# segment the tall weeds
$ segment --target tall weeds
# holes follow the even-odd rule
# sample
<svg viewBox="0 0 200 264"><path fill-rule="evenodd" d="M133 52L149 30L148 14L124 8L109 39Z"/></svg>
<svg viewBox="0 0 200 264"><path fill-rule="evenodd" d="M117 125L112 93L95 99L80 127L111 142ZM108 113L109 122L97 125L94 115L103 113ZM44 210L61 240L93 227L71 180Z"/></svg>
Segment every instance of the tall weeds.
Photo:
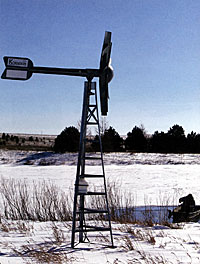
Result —
<svg viewBox="0 0 200 264"><path fill-rule="evenodd" d="M64 192L50 181L37 182L29 183L25 180L18 180L1 178L0 184L0 188L2 199L2 206L3 210L2 217L7 219L16 220L48 221L68 221L72 220L73 194L70 189L67 194ZM140 210L136 207L133 195L129 192L123 192L119 183L108 181L107 184L107 193L111 220L120 223L141 223L150 226L157 223L163 224L167 224L166 209L163 214L164 201L162 199L162 205L155 208L150 205L146 205ZM106 203L105 196L87 196L85 207L93 209L106 209ZM89 214L86 219L93 220L107 220L107 215L103 214ZM168 205L168 200L166 200L166 205Z"/></svg>
<svg viewBox="0 0 200 264"><path fill-rule="evenodd" d="M17 180L11 179L7 180L2 178L1 181L1 185L0 189L2 197L3 207L3 216L8 219L15 220L22 220L45 221L68 221L72 219L72 213L70 195L67 195L57 187L50 182L44 181L41 184L33 182L34 185L28 184L26 180Z"/></svg>

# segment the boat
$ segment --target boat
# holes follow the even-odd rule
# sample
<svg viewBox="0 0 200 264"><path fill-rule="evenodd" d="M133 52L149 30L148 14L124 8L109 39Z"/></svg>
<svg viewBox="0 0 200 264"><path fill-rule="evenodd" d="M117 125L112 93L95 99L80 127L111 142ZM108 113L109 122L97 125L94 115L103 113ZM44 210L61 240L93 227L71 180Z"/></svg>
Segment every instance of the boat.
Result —
<svg viewBox="0 0 200 264"><path fill-rule="evenodd" d="M196 222L200 221L200 207L199 205L195 205L195 202L193 196L190 194L186 196L179 199L179 201L181 204L175 208L174 209L173 211L169 210L169 214L168 216L169 218L173 217L173 223L188 222Z"/></svg>
<svg viewBox="0 0 200 264"><path fill-rule="evenodd" d="M169 210L169 218L173 217L173 223L188 222L196 222L200 221L200 206L194 206L189 212L183 211L182 212L181 206L178 206L172 211Z"/></svg>

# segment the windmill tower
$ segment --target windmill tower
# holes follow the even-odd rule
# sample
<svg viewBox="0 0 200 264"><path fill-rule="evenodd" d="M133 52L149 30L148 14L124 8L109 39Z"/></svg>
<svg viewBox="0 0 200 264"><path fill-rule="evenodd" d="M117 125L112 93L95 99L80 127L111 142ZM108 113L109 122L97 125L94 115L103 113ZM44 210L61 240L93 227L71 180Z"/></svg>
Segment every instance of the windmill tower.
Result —
<svg viewBox="0 0 200 264"><path fill-rule="evenodd" d="M102 147L100 131L97 97L96 82L92 82L90 77L85 84L84 91L80 139L80 143L76 178L74 196L73 219L72 231L71 246L74 247L75 243L75 236L77 232L79 235L79 243L87 241L89 232L95 232L99 231L104 232L110 232L111 246L113 246L113 239L110 216L107 193ZM112 42L111 44L111 33L106 31L102 50L100 64L100 70L99 85L100 95L101 111L102 115L107 115L108 109L108 82L112 79L113 73L111 66L109 65ZM95 139L97 146L98 144L99 150L98 155L89 155L85 150L86 144L88 141L86 134L87 127L91 126L94 126L98 132L98 136ZM87 164L91 161L97 165L100 165L101 171L99 174L87 173ZM89 220L94 216L98 215L107 222L104 226L91 225ZM89 208L85 205L90 198L97 201L101 200L101 203L104 205L103 208L95 207ZM101 189L98 191L94 190L94 182L99 181L101 182ZM89 190L92 183L93 191ZM86 180L90 181L89 187Z"/></svg>

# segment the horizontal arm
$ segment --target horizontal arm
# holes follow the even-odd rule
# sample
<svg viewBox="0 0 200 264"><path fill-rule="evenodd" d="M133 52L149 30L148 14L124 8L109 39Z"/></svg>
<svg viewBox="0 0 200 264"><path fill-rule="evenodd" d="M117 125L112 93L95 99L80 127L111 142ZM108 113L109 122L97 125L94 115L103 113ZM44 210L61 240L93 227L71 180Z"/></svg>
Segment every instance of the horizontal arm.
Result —
<svg viewBox="0 0 200 264"><path fill-rule="evenodd" d="M44 67L35 67L35 66L29 69L29 71L33 73L48 74L64 75L73 76L85 77L91 79L95 77L99 77L100 75L100 70L98 69L72 69L62 68Z"/></svg>

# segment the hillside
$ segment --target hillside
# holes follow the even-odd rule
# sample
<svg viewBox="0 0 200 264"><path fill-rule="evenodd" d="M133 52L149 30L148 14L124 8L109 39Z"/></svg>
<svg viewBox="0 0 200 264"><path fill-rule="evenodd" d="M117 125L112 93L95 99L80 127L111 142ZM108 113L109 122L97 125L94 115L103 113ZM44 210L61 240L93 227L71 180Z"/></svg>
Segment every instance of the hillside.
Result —
<svg viewBox="0 0 200 264"><path fill-rule="evenodd" d="M0 149L19 150L29 150L42 151L42 150L46 151L51 150L54 144L56 136L54 135L49 135L33 134L29 134L11 133L0 133Z"/></svg>

